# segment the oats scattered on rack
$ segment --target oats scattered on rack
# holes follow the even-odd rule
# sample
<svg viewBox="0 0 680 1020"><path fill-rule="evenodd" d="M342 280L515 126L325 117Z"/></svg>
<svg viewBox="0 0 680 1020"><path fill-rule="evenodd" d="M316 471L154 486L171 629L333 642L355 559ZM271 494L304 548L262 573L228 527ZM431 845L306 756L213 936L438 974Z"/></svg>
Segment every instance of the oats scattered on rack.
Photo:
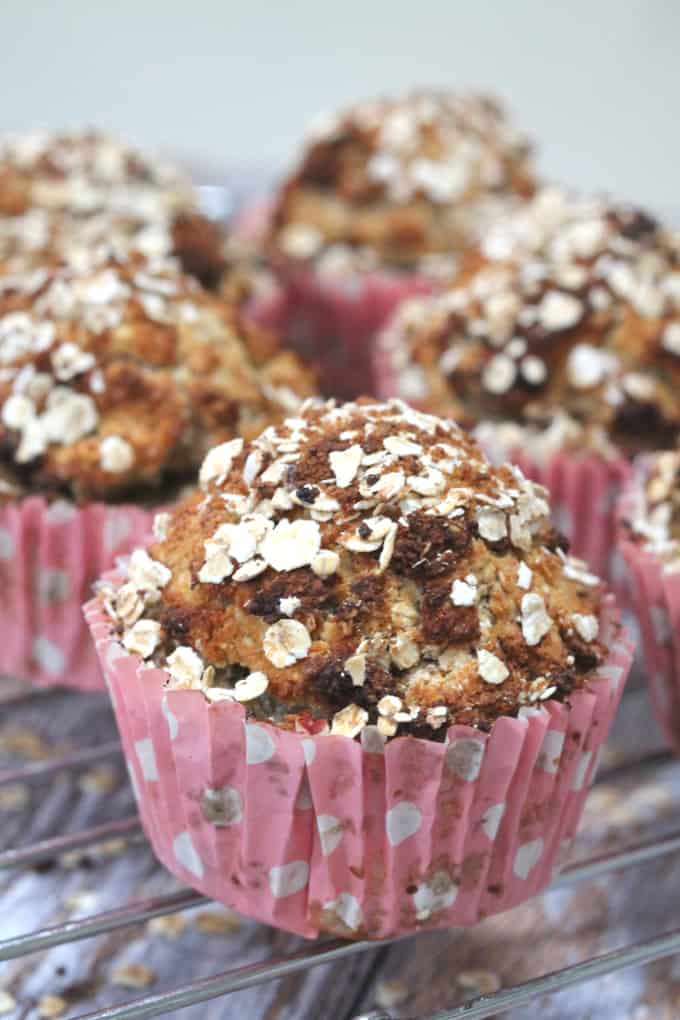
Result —
<svg viewBox="0 0 680 1020"><path fill-rule="evenodd" d="M379 980L376 985L374 997L376 1006L381 1008L388 1009L403 1004L409 997L412 990L405 980L397 978Z"/></svg>
<svg viewBox="0 0 680 1020"><path fill-rule="evenodd" d="M240 930L243 922L240 916L228 909L222 910L201 910L192 916L193 925L200 933L211 935L230 935Z"/></svg>
<svg viewBox="0 0 680 1020"><path fill-rule="evenodd" d="M187 927L187 919L182 913L177 913L151 918L147 924L148 934L161 936L170 939L174 940L178 938L183 934Z"/></svg>
<svg viewBox="0 0 680 1020"><path fill-rule="evenodd" d="M30 803L31 795L30 787L28 785L19 783L12 783L0 786L0 811L17 811L23 809Z"/></svg>
<svg viewBox="0 0 680 1020"><path fill-rule="evenodd" d="M14 1011L18 1004L13 995L7 990L0 989L0 1015L8 1014Z"/></svg>
<svg viewBox="0 0 680 1020"><path fill-rule="evenodd" d="M85 793L99 794L99 795L111 793L117 789L120 785L120 778L116 770L109 766L102 765L83 773L78 780L78 785L80 790Z"/></svg>
<svg viewBox="0 0 680 1020"><path fill-rule="evenodd" d="M60 996L56 995L48 995L41 997L37 1005L38 1016L44 1020L56 1020L64 1014L69 1007L69 1002Z"/></svg>
<svg viewBox="0 0 680 1020"><path fill-rule="evenodd" d="M156 973L144 965L135 963L122 965L114 969L111 975L110 981L112 985L125 988L136 989L142 989L148 987L156 981L157 977Z"/></svg>

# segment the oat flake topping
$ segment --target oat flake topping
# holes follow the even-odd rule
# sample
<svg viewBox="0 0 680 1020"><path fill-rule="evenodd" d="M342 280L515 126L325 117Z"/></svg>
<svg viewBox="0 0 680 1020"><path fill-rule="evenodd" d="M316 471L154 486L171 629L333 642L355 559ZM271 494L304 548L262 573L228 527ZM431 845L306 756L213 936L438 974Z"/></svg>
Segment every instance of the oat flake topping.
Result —
<svg viewBox="0 0 680 1020"><path fill-rule="evenodd" d="M385 263L399 266L419 263L425 272L439 273L452 267L451 254L479 237L481 230L512 202L534 190L527 140L512 126L498 103L488 96L430 90L401 97L359 103L312 126L297 167L282 188L274 212L270 241L277 254L299 261L315 260L321 272L330 274Z"/></svg>
<svg viewBox="0 0 680 1020"><path fill-rule="evenodd" d="M587 680L604 655L597 632L601 593L582 563L568 558L550 521L545 490L525 479L516 467L491 468L474 442L451 421L428 416L399 401L342 405L310 400L280 426L267 428L255 441L207 455L200 490L163 519L159 538L147 552L135 552L120 587L102 592L126 648L168 669L170 686L200 687L208 697L240 701L250 715L305 732L356 736L369 724L383 740L409 732L442 740L453 721L487 729L498 716L550 697L564 698Z"/></svg>
<svg viewBox="0 0 680 1020"><path fill-rule="evenodd" d="M172 260L136 257L95 261L76 270L65 268L0 277L0 468L27 490L63 492L78 499L112 496L138 486L151 489L168 480L192 478L206 452L213 448L203 464L202 479L225 477L243 445L243 437L255 436L268 424L282 419L299 401L295 390L307 395L314 390L312 379L291 353L277 352L264 368L255 363L250 347L250 333L235 309L206 292Z"/></svg>
<svg viewBox="0 0 680 1020"><path fill-rule="evenodd" d="M477 251L470 254L449 288L436 296L405 302L383 340L398 395L417 400L419 405L474 426L485 420L485 441L499 431L509 445L531 445L534 456L565 446L609 448L612 442L634 452L642 445L666 448L680 432L680 236L637 209L612 202L574 198L550 186L517 211L498 221L485 235Z"/></svg>
<svg viewBox="0 0 680 1020"><path fill-rule="evenodd" d="M680 570L680 448L675 450L659 453L650 458L646 466L645 475L640 481L637 512L633 519L626 523L631 536L634 540L643 544L652 552L664 560L666 571L673 572Z"/></svg>
<svg viewBox="0 0 680 1020"><path fill-rule="evenodd" d="M152 259L177 254L186 270L210 287L215 284L224 266L223 243L220 229L200 213L197 195L179 170L164 162L150 157L113 137L97 130L75 130L50 133L42 131L0 138L0 265L5 273L20 273L65 263L77 268L95 258L104 262L111 254L122 258L134 252Z"/></svg>

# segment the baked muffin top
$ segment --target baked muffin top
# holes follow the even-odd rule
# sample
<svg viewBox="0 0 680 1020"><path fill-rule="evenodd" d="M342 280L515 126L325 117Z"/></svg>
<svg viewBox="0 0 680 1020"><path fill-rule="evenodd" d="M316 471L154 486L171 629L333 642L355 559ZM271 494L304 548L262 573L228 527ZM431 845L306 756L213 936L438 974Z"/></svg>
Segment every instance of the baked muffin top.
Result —
<svg viewBox="0 0 680 1020"><path fill-rule="evenodd" d="M200 474L202 490L157 520L155 545L134 553L117 584L104 583L101 593L126 649L168 670L170 687L203 689L206 698L243 701L251 715L302 731L356 735L369 725L385 737L408 733L441 739L453 721L487 729L497 717L550 698L562 699L587 682L605 654L598 637L602 590L583 563L569 558L549 519L545 490L525 479L516 467L491 468L474 442L453 422L425 415L396 400L383 405L362 401L339 406L312 399L293 417L247 444L237 440L215 447L204 460Z"/></svg>
<svg viewBox="0 0 680 1020"><path fill-rule="evenodd" d="M432 90L394 98L359 103L335 115L325 115L312 126L297 165L281 189L273 211L270 242L278 254L294 260L322 260L322 267L389 265L435 269L441 261L450 269L450 255L478 238L481 228L498 214L500 199L532 193L533 181L527 140L509 123L498 102L486 96L457 94Z"/></svg>
<svg viewBox="0 0 680 1020"><path fill-rule="evenodd" d="M266 367L258 365L257 350L249 348L250 337L236 311L204 290L171 260L148 260L136 255L125 261L112 259L86 268L36 269L22 275L0 276L0 466L5 483L24 492L65 493L80 501L90 498L117 498L132 491L151 497L160 484L191 477L210 447L236 436L251 437L298 406L296 391L308 396L313 390L312 380L293 355L270 352Z"/></svg>
<svg viewBox="0 0 680 1020"><path fill-rule="evenodd" d="M0 139L0 267L5 271L20 270L40 264L66 262L78 264L101 248L103 259L109 255L125 255L132 249L150 257L178 254L185 269L210 286L217 283L223 265L222 234L218 226L200 213L197 195L178 169L152 159L135 149L97 130L37 132Z"/></svg>
<svg viewBox="0 0 680 1020"><path fill-rule="evenodd" d="M611 442L633 451L644 445L669 446L680 428L680 237L638 210L604 201L576 199L550 187L490 231L450 289L431 299L415 300L404 306L384 339L398 394L437 412L454 414L472 426L482 420L519 422L535 427L546 441L605 447Z"/></svg>
<svg viewBox="0 0 680 1020"><path fill-rule="evenodd" d="M660 453L649 459L643 489L640 493L639 513L633 520L627 522L630 534L636 540L644 544L653 552L665 558L672 569L680 569L680 449Z"/></svg>

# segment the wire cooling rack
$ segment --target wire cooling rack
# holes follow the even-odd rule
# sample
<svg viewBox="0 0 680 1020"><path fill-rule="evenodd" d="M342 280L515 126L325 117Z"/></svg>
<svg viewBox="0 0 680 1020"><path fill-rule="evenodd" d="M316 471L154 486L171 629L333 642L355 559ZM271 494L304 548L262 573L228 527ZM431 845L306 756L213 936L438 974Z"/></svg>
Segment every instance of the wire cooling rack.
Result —
<svg viewBox="0 0 680 1020"><path fill-rule="evenodd" d="M76 1020L129 1020L156 1016L311 969L375 949L376 943L327 940L306 943L304 949L186 983L169 991L137 997L118 1005L80 1015ZM594 957L440 1011L419 1016L417 1020L471 1020L495 1016L511 1008L532 1003L540 997L629 968L637 967L680 953L680 928ZM206 898L189 889L131 902L126 905L0 940L0 961L16 960L27 955L128 928L208 903ZM141 843L144 839L138 817L132 815L0 852L0 873L40 867L72 851L91 849L117 838ZM654 861L680 851L680 829L650 841L628 839L622 848L574 861L557 880L553 888L565 888ZM33 783L73 773L120 757L120 746L114 740L0 771L0 788L19 783ZM609 767L597 782L611 781L612 776L639 776L642 770L657 770L673 760L668 752L653 751L626 763ZM355 1014L354 1020L392 1020L390 1009ZM46 696L37 692L19 696L37 703ZM7 699L0 708L3 720L8 706ZM415 935L381 945L422 937Z"/></svg>

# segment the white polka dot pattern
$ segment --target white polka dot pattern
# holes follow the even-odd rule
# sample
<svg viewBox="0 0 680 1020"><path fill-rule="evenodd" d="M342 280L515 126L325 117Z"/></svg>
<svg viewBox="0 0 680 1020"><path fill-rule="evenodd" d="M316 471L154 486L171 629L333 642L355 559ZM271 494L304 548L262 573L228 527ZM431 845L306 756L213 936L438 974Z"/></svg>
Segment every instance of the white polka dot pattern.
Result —
<svg viewBox="0 0 680 1020"><path fill-rule="evenodd" d="M563 750L565 740L565 736L564 732L553 730L548 730L546 734L538 757L537 764L539 768L548 773L552 774L556 774L558 770L560 758Z"/></svg>
<svg viewBox="0 0 680 1020"><path fill-rule="evenodd" d="M302 748L306 764L310 765L314 762L316 754L316 747L314 741L311 739L302 739Z"/></svg>
<svg viewBox="0 0 680 1020"><path fill-rule="evenodd" d="M538 838L520 846L516 853L513 868L515 875L521 879L526 880L531 872L537 865L543 853L544 847L544 842L542 838Z"/></svg>
<svg viewBox="0 0 680 1020"><path fill-rule="evenodd" d="M177 836L173 842L173 849L175 858L178 863L192 874L198 878L202 878L204 873L204 868L203 863L194 846L189 832L185 831Z"/></svg>
<svg viewBox="0 0 680 1020"><path fill-rule="evenodd" d="M459 778L472 782L478 778L484 754L484 745L478 740L463 738L452 741L449 745L446 754L446 760L449 767Z"/></svg>
<svg viewBox="0 0 680 1020"><path fill-rule="evenodd" d="M218 788L207 787L204 791L201 798L201 810L207 821L219 828L223 828L239 824L243 818L243 798L238 789L228 785Z"/></svg>
<svg viewBox="0 0 680 1020"><path fill-rule="evenodd" d="M144 779L148 782L157 782L159 777L155 754L153 744L151 738L146 738L135 742L135 750L142 773Z"/></svg>
<svg viewBox="0 0 680 1020"><path fill-rule="evenodd" d="M413 901L416 912L416 916L419 921L427 920L435 913L445 910L453 906L457 898L459 888L457 884L446 871L440 870L435 873L429 881L420 883L413 895Z"/></svg>
<svg viewBox="0 0 680 1020"><path fill-rule="evenodd" d="M61 649L52 641L47 637L42 635L35 638L33 645L33 655L39 666L49 674L53 676L60 676L65 672L66 662L65 656Z"/></svg>
<svg viewBox="0 0 680 1020"><path fill-rule="evenodd" d="M484 831L487 836L491 841L495 840L497 834L505 811L505 803L499 803L488 808L482 818L481 824Z"/></svg>
<svg viewBox="0 0 680 1020"><path fill-rule="evenodd" d="M388 811L386 817L386 829L388 840L393 847L397 847L407 839L417 833L420 827L422 819L422 814L415 804L408 802L400 802Z"/></svg>
<svg viewBox="0 0 680 1020"><path fill-rule="evenodd" d="M592 751L587 751L582 753L580 757L572 779L571 789L575 791L579 791L583 788L592 758Z"/></svg>
<svg viewBox="0 0 680 1020"><path fill-rule="evenodd" d="M322 852L324 856L329 856L337 848L341 841L343 836L343 826L339 819L331 815L323 814L317 816L317 826L319 834Z"/></svg>
<svg viewBox="0 0 680 1020"><path fill-rule="evenodd" d="M246 724L246 760L248 765L257 765L266 762L272 758L276 751L276 747L272 738L264 727L254 724Z"/></svg>
<svg viewBox="0 0 680 1020"><path fill-rule="evenodd" d="M0 527L0 560L9 560L15 555L15 544L11 534L7 529Z"/></svg>
<svg viewBox="0 0 680 1020"><path fill-rule="evenodd" d="M295 894L303 890L309 882L309 864L303 860L297 860L289 863L271 868L269 874L269 881L272 894L275 898L284 898Z"/></svg>
<svg viewBox="0 0 680 1020"><path fill-rule="evenodd" d="M38 598L43 604L50 605L65 601L70 596L70 581L67 573L59 568L43 568L36 574L36 593Z"/></svg>
<svg viewBox="0 0 680 1020"><path fill-rule="evenodd" d="M179 722L176 716L169 707L167 695L164 695L161 700L161 711L167 722L170 739L172 742L177 738L179 731Z"/></svg>
<svg viewBox="0 0 680 1020"><path fill-rule="evenodd" d="M118 512L114 510L110 510L106 518L104 525L103 539L106 550L110 553L114 553L122 546L126 544L126 540L130 537L132 528L128 516L123 512Z"/></svg>
<svg viewBox="0 0 680 1020"><path fill-rule="evenodd" d="M323 910L333 913L348 929L354 931L358 930L362 923L363 917L361 906L356 897L349 893L345 892L341 892L337 898L324 904Z"/></svg>

